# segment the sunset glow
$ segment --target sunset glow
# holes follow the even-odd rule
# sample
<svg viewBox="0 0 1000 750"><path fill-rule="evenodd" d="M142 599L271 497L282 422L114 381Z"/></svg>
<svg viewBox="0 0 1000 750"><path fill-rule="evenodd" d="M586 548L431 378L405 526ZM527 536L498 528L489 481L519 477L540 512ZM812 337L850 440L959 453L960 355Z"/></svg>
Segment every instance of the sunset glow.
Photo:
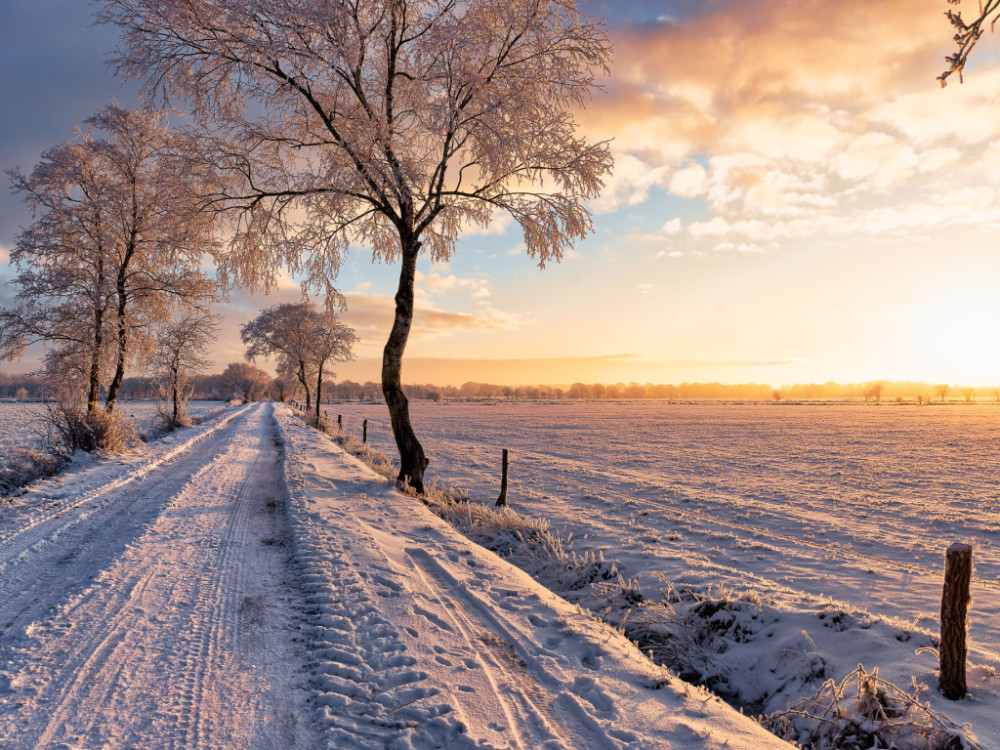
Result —
<svg viewBox="0 0 1000 750"><path fill-rule="evenodd" d="M449 263L420 262L416 325L407 351L403 380L457 385L467 380L509 383L721 381L780 383L901 379L984 385L1000 382L1000 357L990 339L1000 307L993 280L1000 269L995 238L1000 219L997 133L1000 129L1000 76L994 37L986 36L966 72L966 82L941 89L936 79L951 48L943 0L818 3L710 2L590 3L588 13L607 17L615 47L613 75L577 119L592 140L611 139L617 165L601 196L591 204L595 232L562 260L541 270L525 255L517 226L500 215L487 231L466 234ZM8 3L0 13L1 40L19 74L2 76L2 166L31 168L43 149L71 135L72 127L115 96L129 104L136 92L117 88L101 59L114 45L113 30L93 27L86 3ZM377 381L381 352L390 325L396 268L372 263L369 249L354 248L337 281L349 304L344 318L361 336L357 362L341 367L336 377ZM218 368L243 356L236 329L264 306L299 299L296 281L289 277L269 297L234 294L221 310L226 322L215 356ZM27 211L8 197L0 213L0 258L5 261ZM75 92L67 98L53 96L52 86ZM28 358L14 368L33 369Z"/></svg>

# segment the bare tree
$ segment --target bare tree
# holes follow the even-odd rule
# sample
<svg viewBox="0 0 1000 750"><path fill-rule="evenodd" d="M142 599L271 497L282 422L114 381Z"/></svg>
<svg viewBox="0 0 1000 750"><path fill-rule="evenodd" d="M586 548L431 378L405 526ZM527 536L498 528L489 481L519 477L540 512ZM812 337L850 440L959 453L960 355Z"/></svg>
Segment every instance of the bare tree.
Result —
<svg viewBox="0 0 1000 750"><path fill-rule="evenodd" d="M976 396L976 388L964 388L961 392L967 403L973 402Z"/></svg>
<svg viewBox="0 0 1000 750"><path fill-rule="evenodd" d="M170 394L172 409L170 425L176 427L185 424L184 406L189 397L192 377L198 372L211 366L211 362L205 355L206 348L215 340L218 331L219 317L202 312L190 311L159 327L157 334L157 348L152 360L152 371L163 380Z"/></svg>
<svg viewBox="0 0 1000 750"><path fill-rule="evenodd" d="M87 120L91 127L107 134L107 140L94 142L103 156L108 177L104 201L107 223L112 226L111 258L114 275L116 342L117 353L114 373L108 388L105 408L113 409L130 354L129 347L137 344L134 332L146 329L152 321L166 314L171 304L177 300L189 305L214 300L217 287L200 269L203 255L214 252L213 227L209 216L197 210L193 194L173 165L171 149L180 144L167 130L162 114L151 109L129 110L114 103Z"/></svg>
<svg viewBox="0 0 1000 750"><path fill-rule="evenodd" d="M934 391L940 398L943 403L950 389L950 386L946 384L941 384L934 387Z"/></svg>
<svg viewBox="0 0 1000 750"><path fill-rule="evenodd" d="M86 374L86 402L88 412L93 413L98 405L103 362L113 303L113 270L109 259L111 231L106 222L102 196L107 192L106 176L101 169L91 134L78 129L74 138L47 151L28 177L15 170L8 172L14 191L23 195L35 221L19 235L9 259L18 272L11 282L17 289L14 306L0 310L0 355L5 359L18 359L29 345L39 342L53 343L55 359L72 353L75 365L84 367Z"/></svg>
<svg viewBox="0 0 1000 750"><path fill-rule="evenodd" d="M315 309L307 303L283 304L263 310L252 320L241 327L241 341L247 346L246 355L252 362L258 358L279 355L278 373L292 372L305 391L306 407L307 411L311 409L310 375L312 364L311 338L315 333Z"/></svg>
<svg viewBox="0 0 1000 750"><path fill-rule="evenodd" d="M87 120L88 131L78 129L73 139L48 151L28 177L15 170L9 173L15 190L23 195L34 215L34 223L21 233L10 258L19 272L12 282L18 289L16 307L0 310L0 357L18 358L29 344L44 340L55 345L47 369L56 374L84 375L88 414L96 409L102 380L108 384L105 408L112 411L128 363L137 359L153 343L147 329L177 301L188 305L215 298L216 285L199 269L204 252L214 250L210 217L197 212L193 194L169 165L173 163L167 151L172 142L159 113L148 110L130 111L114 103Z"/></svg>
<svg viewBox="0 0 1000 750"><path fill-rule="evenodd" d="M245 401L253 401L263 397L266 393L272 378L263 370L247 363L230 363L222 373L222 384L232 396Z"/></svg>
<svg viewBox="0 0 1000 750"><path fill-rule="evenodd" d="M961 16L961 11L947 10L946 15L956 31L953 38L958 48L954 55L946 56L945 61L949 64L949 69L941 74L938 78L943 88L947 83L947 78L953 73L957 72L961 83L963 80L963 71L969 55L983 33L984 25L989 22L991 32L1000 18L1000 0L980 0L978 7L979 14L972 21L967 23ZM946 0L951 5L959 5L962 0Z"/></svg>
<svg viewBox="0 0 1000 750"><path fill-rule="evenodd" d="M354 357L352 351L353 344L357 342L358 338L352 329L340 321L330 312L316 314L315 319L315 332L311 339L311 352L317 375L316 385L315 414L316 424L320 423L320 411L324 370L325 366L337 362L351 361Z"/></svg>
<svg viewBox="0 0 1000 750"><path fill-rule="evenodd" d="M876 403L880 403L884 390L884 383L877 381L866 385L863 395L866 402L870 399L875 401Z"/></svg>
<svg viewBox="0 0 1000 750"><path fill-rule="evenodd" d="M611 49L603 23L582 16L575 0L361 0L333 3L317 0L105 0L101 19L119 26L123 34L119 70L128 77L146 77L146 96L187 98L196 116L215 127L201 138L210 165L227 183L212 198L212 206L234 218L233 242L221 270L238 283L269 288L282 264L307 276L306 288L322 288L330 305L343 299L332 285L350 243L370 245L374 260L401 262L394 322L383 352L382 387L401 460L400 478L422 493L427 458L413 431L401 379L402 357L412 325L416 266L421 251L434 260L447 260L467 226L486 226L497 211L506 211L522 227L526 251L542 265L556 259L592 229L585 201L597 194L612 163L607 143L589 144L578 135L571 110L586 103L598 72L607 72Z"/></svg>

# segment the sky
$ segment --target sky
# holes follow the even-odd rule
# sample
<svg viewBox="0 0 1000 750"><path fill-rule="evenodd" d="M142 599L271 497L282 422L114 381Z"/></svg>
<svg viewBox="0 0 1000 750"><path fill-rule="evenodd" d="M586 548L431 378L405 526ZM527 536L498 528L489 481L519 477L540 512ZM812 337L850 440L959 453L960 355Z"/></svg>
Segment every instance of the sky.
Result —
<svg viewBox="0 0 1000 750"><path fill-rule="evenodd" d="M588 138L610 139L617 166L600 196L590 204L596 230L562 261L540 269L524 252L518 228L501 217L484 233L467 234L448 263L419 263L417 317L404 362L403 382L538 384L701 381L787 383L900 379L979 385L1000 383L1000 349L992 340L1000 312L1000 255L996 253L1000 190L1000 39L986 34L966 69L965 82L941 88L936 80L952 47L945 0L681 0L587 4L587 13L607 19L615 51L612 73L577 119ZM0 167L30 170L44 149L70 137L74 126L115 97L128 106L137 103L135 82L121 86L106 63L117 41L114 29L93 26L94 7L80 0L5 0L0 11ZM361 336L356 362L339 366L336 377L378 381L381 350L390 327L398 268L377 263L362 249L351 253L336 282L348 299L344 318ZM225 324L213 354L219 369L243 356L237 329L263 307L300 298L296 284L288 277L267 297L234 291L221 310ZM17 197L5 192L0 202L0 281L13 277L6 255L30 217ZM30 371L36 362L29 358L5 368ZM14 290L5 285L0 300L7 304Z"/></svg>

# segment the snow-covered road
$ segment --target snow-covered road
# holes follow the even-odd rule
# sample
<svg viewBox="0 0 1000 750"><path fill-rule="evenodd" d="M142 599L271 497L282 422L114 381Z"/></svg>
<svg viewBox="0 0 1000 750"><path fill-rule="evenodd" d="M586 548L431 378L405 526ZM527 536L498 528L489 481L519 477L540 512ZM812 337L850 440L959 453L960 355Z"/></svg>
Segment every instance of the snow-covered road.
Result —
<svg viewBox="0 0 1000 750"><path fill-rule="evenodd" d="M0 748L315 748L318 738L309 721L308 675L297 617L301 609L292 580L273 422L263 408L246 409L203 431L205 436L166 460L154 456L123 476L82 493L49 500L53 508L0 539L0 680Z"/></svg>
<svg viewBox="0 0 1000 750"><path fill-rule="evenodd" d="M522 572L465 539L412 498L405 498L282 407L252 404L175 435L144 454L79 467L62 478L40 483L14 503L0 505L0 747L9 750L244 748L753 748L788 747L708 693L686 685L651 663L621 635L545 589Z"/></svg>

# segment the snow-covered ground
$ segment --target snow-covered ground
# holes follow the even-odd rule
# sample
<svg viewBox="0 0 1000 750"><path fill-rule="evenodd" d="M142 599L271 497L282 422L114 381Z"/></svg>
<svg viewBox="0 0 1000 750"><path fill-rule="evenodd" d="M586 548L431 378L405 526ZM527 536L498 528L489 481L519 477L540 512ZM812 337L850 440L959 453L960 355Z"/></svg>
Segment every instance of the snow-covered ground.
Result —
<svg viewBox="0 0 1000 750"><path fill-rule="evenodd" d="M292 570L274 428L264 405L232 411L202 428L182 430L144 454L80 466L61 478L44 481L0 511L0 747L7 749L162 748L314 748L320 739L310 718L312 702L302 633L302 607Z"/></svg>
<svg viewBox="0 0 1000 750"><path fill-rule="evenodd" d="M719 643L696 664L708 681L754 709L770 713L818 690L825 679L840 680L860 665L907 689L913 679L930 687L919 696L959 725L968 722L981 747L1000 749L1000 493L1000 408L993 405L952 406L605 403L415 403L412 407L414 425L432 461L428 474L467 488L473 501L492 503L498 492L501 447L511 449L510 504L522 512L547 518L576 552L601 551L650 603L666 598L682 619L692 615L679 591L709 598ZM975 547L976 570L970 624L970 698L947 702L936 693L936 657L929 649L937 635L944 551L955 540ZM392 452L391 435L382 405L330 404L327 413L344 415L345 430L360 435L362 419L368 418L369 441ZM716 613L718 602L737 602Z"/></svg>
<svg viewBox="0 0 1000 750"><path fill-rule="evenodd" d="M690 687L653 665L618 632L555 596L520 571L465 539L413 498L404 497L281 407L257 404L230 409L199 427L178 431L143 452L112 460L79 462L61 477L39 482L12 502L0 503L0 747L12 750L80 750L87 748L550 748L777 748L785 745L705 691Z"/></svg>
<svg viewBox="0 0 1000 750"><path fill-rule="evenodd" d="M5 451L17 448L29 448L33 447L44 428L45 405L37 402L0 402L0 460ZM133 419L140 433L148 431L157 412L157 402L150 400L126 400L119 402L120 411ZM189 403L187 413L193 417L204 417L224 407L224 401L198 400Z"/></svg>

